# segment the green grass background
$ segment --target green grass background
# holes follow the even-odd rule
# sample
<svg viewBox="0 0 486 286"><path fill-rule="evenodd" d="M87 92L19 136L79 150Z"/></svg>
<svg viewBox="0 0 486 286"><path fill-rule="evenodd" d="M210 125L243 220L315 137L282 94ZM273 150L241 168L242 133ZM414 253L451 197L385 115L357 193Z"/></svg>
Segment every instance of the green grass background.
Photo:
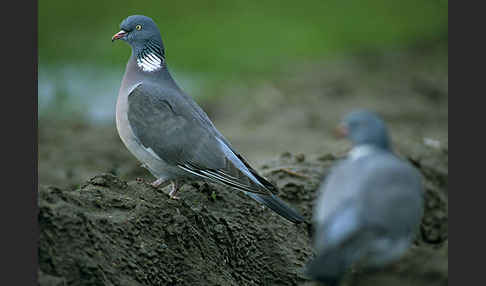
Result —
<svg viewBox="0 0 486 286"><path fill-rule="evenodd" d="M340 54L365 50L386 50L439 41L446 42L448 35L448 2L439 0L418 1L364 0L317 1L273 0L264 1L248 0L225 1L221 0L207 1L131 1L127 0L111 1L78 1L44 0L39 2L39 32L38 43L40 64L59 65L64 63L100 65L123 68L130 53L129 46L121 42L111 43L111 36L118 31L121 20L131 14L144 14L154 19L160 28L170 66L184 72L216 74L220 76L249 75L278 71L284 65L306 61L318 60Z"/></svg>

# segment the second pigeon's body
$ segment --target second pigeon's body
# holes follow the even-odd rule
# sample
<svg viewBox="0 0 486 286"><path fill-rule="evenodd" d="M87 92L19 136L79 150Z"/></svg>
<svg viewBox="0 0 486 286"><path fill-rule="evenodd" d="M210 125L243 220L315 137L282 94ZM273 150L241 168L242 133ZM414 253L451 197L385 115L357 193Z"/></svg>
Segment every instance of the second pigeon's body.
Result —
<svg viewBox="0 0 486 286"><path fill-rule="evenodd" d="M272 184L258 174L232 146L216 128L206 114L191 97L182 91L169 73L165 60L165 53L159 31L154 22L149 17L134 15L124 20L121 25L122 30L113 37L113 39L123 39L131 44L132 54L127 64L117 100L116 113L117 128L122 141L131 152L157 179L152 185L157 186L165 186L172 183L172 190L169 195L174 198L180 187L186 182L196 180L205 180L222 184L241 190L254 199L270 208L285 218L295 223L303 222L303 218L272 193L276 189Z"/></svg>
<svg viewBox="0 0 486 286"><path fill-rule="evenodd" d="M421 177L418 171L406 162L400 159L388 149L388 137L381 121L374 115L367 112L355 113L356 128L351 126L350 137L355 136L354 146L348 157L333 167L320 188L320 195L316 203L314 214L316 229L314 244L317 256L308 266L308 273L316 279L335 286L352 264L357 263L366 268L379 268L400 258L413 242L423 214L423 198Z"/></svg>

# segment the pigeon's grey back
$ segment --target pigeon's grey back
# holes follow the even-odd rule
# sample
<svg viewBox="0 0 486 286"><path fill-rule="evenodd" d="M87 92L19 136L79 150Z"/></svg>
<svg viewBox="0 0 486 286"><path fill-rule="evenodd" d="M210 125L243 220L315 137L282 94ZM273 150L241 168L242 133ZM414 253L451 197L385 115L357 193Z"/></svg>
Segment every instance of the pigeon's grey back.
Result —
<svg viewBox="0 0 486 286"><path fill-rule="evenodd" d="M352 263L363 259L368 267L379 267L394 260L399 258L410 245L417 232L423 212L423 196L421 175L411 165L401 160L392 153L378 150L372 154L355 160L350 158L344 160L334 167L319 189L320 195L316 203L314 215L314 220L316 224L315 246L318 256L309 266L308 272L313 276L329 282L325 279L338 279Z"/></svg>
<svg viewBox="0 0 486 286"><path fill-rule="evenodd" d="M378 211L384 212L389 211L391 215L401 213L392 211L400 206L393 205L394 203L401 204L403 198L407 198L413 202L417 201L417 207L409 212L414 215L414 210L422 205L418 203L422 197L422 188L421 177L418 171L409 164L398 158L393 153L376 151L376 153L356 160L350 159L346 159L335 166L319 189L320 195L316 204L316 210L314 214L314 220L320 224L324 224L331 218L333 213L340 210L342 206L349 202L354 202L354 205L358 205L366 208L362 210L368 215L363 218L372 218L375 211L368 206L377 206Z"/></svg>

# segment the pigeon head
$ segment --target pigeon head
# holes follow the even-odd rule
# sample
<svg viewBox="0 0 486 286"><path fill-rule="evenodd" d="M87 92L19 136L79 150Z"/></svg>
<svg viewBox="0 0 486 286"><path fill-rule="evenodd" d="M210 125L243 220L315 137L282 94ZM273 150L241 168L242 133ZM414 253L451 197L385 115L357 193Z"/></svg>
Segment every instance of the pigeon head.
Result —
<svg viewBox="0 0 486 286"><path fill-rule="evenodd" d="M370 145L384 149L390 149L389 137L385 123L377 114L366 110L356 110L347 115L338 127L336 131L342 137L347 137L352 142L353 146L365 145Z"/></svg>
<svg viewBox="0 0 486 286"><path fill-rule="evenodd" d="M112 37L112 41L119 40L126 41L132 47L133 53L137 60L138 66L145 71L154 71L161 68L165 60L165 53L160 33L158 27L152 19L146 16L140 15L132 15L123 20L120 25L121 30Z"/></svg>
<svg viewBox="0 0 486 286"><path fill-rule="evenodd" d="M162 43L160 33L154 21L150 18L146 16L140 15L132 15L123 20L120 25L121 30L112 37L112 41L120 39L125 41L129 43L132 47L138 48L142 48L150 41L159 42L160 46Z"/></svg>

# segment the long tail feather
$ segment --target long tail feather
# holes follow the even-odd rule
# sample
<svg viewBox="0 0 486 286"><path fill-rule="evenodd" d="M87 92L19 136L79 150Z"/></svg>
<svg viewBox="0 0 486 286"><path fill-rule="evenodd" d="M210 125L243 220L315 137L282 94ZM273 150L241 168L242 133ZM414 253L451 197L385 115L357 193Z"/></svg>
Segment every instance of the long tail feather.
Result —
<svg viewBox="0 0 486 286"><path fill-rule="evenodd" d="M251 193L246 193L251 197L257 201L263 204L284 218L296 224L304 222L304 218L294 210L284 203L281 199L274 195L262 195Z"/></svg>
<svg viewBox="0 0 486 286"><path fill-rule="evenodd" d="M342 254L340 254L338 249L335 249L325 253L321 253L313 260L307 264L305 271L307 276L315 280L325 283L330 286L338 285L348 265L343 260Z"/></svg>

